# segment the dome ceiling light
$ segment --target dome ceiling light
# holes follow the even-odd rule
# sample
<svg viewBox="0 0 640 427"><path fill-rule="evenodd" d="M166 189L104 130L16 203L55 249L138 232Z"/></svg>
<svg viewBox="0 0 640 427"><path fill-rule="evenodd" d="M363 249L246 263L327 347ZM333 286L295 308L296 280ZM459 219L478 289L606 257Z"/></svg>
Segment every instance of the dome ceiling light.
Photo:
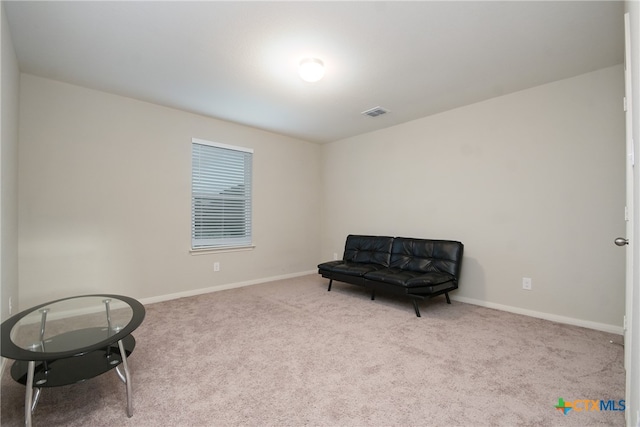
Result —
<svg viewBox="0 0 640 427"><path fill-rule="evenodd" d="M324 73L324 66L323 62L319 59L315 58L305 58L300 61L299 67L299 75L304 81L313 83L319 81L323 77Z"/></svg>

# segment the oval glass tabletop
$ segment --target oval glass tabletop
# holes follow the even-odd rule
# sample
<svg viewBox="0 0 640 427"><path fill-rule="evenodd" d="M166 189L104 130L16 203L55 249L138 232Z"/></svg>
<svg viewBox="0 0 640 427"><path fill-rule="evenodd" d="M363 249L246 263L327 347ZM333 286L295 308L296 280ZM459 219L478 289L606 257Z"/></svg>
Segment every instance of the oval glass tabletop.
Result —
<svg viewBox="0 0 640 427"><path fill-rule="evenodd" d="M2 323L2 356L17 360L45 360L79 355L113 343L127 336L142 322L145 312L144 307L135 299L117 295L88 295L63 299L43 304L24 311Z"/></svg>

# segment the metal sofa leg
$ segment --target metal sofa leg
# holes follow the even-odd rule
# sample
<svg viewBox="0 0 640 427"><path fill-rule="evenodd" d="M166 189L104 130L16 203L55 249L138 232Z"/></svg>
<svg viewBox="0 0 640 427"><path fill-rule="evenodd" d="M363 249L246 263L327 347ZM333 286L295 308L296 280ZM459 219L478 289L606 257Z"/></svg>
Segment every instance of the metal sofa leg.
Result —
<svg viewBox="0 0 640 427"><path fill-rule="evenodd" d="M328 291L331 291L332 283L333 279L330 279L329 285L328 287Z"/></svg>
<svg viewBox="0 0 640 427"><path fill-rule="evenodd" d="M412 298L412 300L415 311L417 317L421 317L421 316L418 305L417 300L414 298Z"/></svg>
<svg viewBox="0 0 640 427"><path fill-rule="evenodd" d="M448 292L445 292L445 295L447 304L451 304L450 298L449 297Z"/></svg>
<svg viewBox="0 0 640 427"><path fill-rule="evenodd" d="M371 300L375 300L375 289L372 289L371 298Z"/></svg>

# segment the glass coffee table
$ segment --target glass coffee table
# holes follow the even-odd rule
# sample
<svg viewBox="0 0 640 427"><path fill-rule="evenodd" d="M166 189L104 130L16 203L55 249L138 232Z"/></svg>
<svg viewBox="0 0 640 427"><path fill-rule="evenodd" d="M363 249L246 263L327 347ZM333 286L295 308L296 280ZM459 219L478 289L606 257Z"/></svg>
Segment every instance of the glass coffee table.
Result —
<svg viewBox="0 0 640 427"><path fill-rule="evenodd" d="M145 310L142 304L133 298L117 295L86 295L57 300L36 306L12 316L1 324L1 356L15 360L10 372L13 380L26 385L25 402L25 425L30 426L32 416L43 388L61 386L81 382L104 373L114 368L126 387L127 405L127 416L133 416L131 378L126 359L135 349L135 340L131 334L142 322L145 316Z"/></svg>

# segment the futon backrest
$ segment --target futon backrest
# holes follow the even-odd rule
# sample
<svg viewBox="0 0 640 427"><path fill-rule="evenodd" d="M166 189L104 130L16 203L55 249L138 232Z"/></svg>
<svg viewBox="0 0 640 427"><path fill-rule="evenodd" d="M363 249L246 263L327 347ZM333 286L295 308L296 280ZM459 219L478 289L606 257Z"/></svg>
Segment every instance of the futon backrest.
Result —
<svg viewBox="0 0 640 427"><path fill-rule="evenodd" d="M392 244L394 239L392 237L380 236L352 235L348 235L346 241L343 261L372 264L378 264L388 268L390 262Z"/></svg>
<svg viewBox="0 0 640 427"><path fill-rule="evenodd" d="M390 267L419 272L442 272L447 273L459 278L464 247L462 243L457 241L441 240L433 240L397 237L393 240Z"/></svg>

